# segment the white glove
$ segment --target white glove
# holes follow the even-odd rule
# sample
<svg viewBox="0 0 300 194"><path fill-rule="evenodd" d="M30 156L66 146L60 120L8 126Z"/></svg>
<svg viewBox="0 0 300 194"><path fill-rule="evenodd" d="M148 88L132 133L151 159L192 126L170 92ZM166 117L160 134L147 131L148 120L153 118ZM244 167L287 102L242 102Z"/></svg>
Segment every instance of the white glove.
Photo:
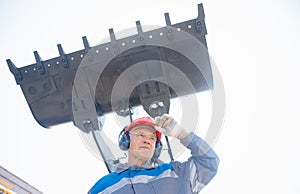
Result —
<svg viewBox="0 0 300 194"><path fill-rule="evenodd" d="M170 115L166 114L165 114L160 117L156 117L155 120L155 124L158 126L155 126L156 130L157 130L164 134L165 135L175 137L180 139L186 136L187 134L186 130L179 126L175 120Z"/></svg>

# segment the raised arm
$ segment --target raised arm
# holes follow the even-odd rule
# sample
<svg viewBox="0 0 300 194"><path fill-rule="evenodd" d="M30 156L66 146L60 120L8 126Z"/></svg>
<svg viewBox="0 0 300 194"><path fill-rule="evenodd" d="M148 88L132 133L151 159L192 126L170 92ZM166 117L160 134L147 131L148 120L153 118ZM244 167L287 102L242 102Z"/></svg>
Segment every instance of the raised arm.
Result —
<svg viewBox="0 0 300 194"><path fill-rule="evenodd" d="M161 117L156 119L158 127L156 128L166 135L175 137L179 139L182 144L191 150L191 157L185 162L173 162L173 167L176 173L185 180L190 182L192 192L197 193L206 185L210 182L212 178L216 175L218 167L219 162L219 158L210 146L202 139L192 132L188 133L185 129L178 125L176 121L169 115L166 114Z"/></svg>

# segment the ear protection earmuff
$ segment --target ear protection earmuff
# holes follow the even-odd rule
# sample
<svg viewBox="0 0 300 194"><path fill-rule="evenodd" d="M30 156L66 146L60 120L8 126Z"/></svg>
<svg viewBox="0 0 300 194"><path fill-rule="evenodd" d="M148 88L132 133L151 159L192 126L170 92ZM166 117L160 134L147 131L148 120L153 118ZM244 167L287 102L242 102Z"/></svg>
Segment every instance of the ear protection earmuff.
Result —
<svg viewBox="0 0 300 194"><path fill-rule="evenodd" d="M128 132L126 133L124 133L124 132L127 127L127 126L123 128L119 135L119 145L120 149L125 151L129 149L130 143L130 137Z"/></svg>
<svg viewBox="0 0 300 194"><path fill-rule="evenodd" d="M127 126L123 128L119 135L119 145L120 149L125 151L129 149L130 143L130 138L128 130L125 134L124 132L127 127ZM160 155L162 149L162 145L161 141L156 141L154 153L152 157L152 159L157 159Z"/></svg>
<svg viewBox="0 0 300 194"><path fill-rule="evenodd" d="M152 155L152 160L155 160L159 158L163 145L162 144L160 140L159 142L157 141L155 146L155 150L153 156Z"/></svg>

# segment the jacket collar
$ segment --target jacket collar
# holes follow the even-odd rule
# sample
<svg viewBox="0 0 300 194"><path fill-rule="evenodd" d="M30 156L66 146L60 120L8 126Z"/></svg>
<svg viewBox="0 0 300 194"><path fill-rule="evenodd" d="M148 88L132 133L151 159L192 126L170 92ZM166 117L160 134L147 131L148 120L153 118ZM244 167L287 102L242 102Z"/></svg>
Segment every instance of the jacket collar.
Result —
<svg viewBox="0 0 300 194"><path fill-rule="evenodd" d="M119 174L127 170L135 170L150 169L155 167L151 164L151 161L148 161L146 162L141 166L136 165L132 166L128 166L128 164L127 163L123 164L119 163L121 164L118 164L118 165L115 172Z"/></svg>

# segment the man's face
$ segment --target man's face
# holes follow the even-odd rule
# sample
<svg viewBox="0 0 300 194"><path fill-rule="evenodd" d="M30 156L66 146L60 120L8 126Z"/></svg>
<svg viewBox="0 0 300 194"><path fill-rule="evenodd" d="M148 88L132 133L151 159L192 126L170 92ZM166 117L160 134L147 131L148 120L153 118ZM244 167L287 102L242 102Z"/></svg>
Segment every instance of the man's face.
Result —
<svg viewBox="0 0 300 194"><path fill-rule="evenodd" d="M157 139L155 131L152 126L144 125L140 125L133 128L129 131L130 139L130 145L129 150L133 155L137 159L147 160L151 159L154 153L155 148L155 144Z"/></svg>

